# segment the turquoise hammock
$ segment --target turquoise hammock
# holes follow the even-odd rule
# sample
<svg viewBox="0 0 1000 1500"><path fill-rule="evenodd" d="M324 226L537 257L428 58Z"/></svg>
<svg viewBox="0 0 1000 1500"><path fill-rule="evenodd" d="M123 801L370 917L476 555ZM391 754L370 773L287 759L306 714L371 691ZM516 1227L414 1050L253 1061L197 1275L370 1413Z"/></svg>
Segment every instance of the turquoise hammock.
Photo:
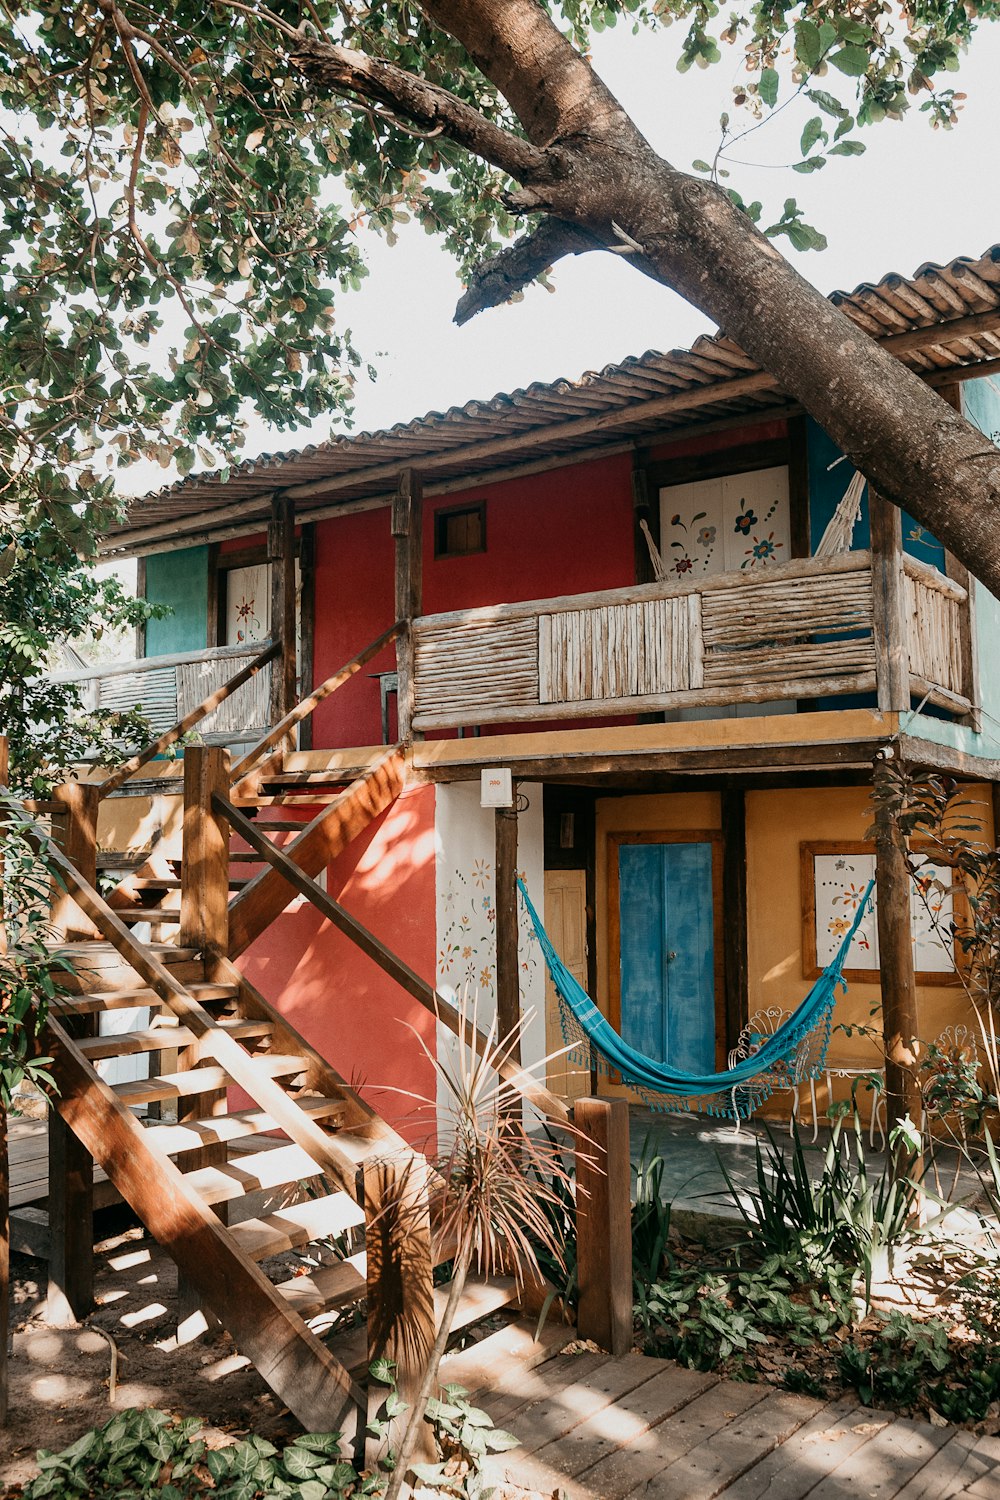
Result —
<svg viewBox="0 0 1000 1500"><path fill-rule="evenodd" d="M700 1112L746 1118L774 1092L816 1077L824 1067L838 990L847 993L842 971L852 942L868 906L875 882L871 880L835 955L795 1011L774 1033L753 1038L754 1051L725 1071L700 1075L683 1073L636 1051L614 1030L556 952L530 900L522 880L517 883L560 1003L560 1021L569 1060L607 1075L616 1074L653 1109L675 1112Z"/></svg>

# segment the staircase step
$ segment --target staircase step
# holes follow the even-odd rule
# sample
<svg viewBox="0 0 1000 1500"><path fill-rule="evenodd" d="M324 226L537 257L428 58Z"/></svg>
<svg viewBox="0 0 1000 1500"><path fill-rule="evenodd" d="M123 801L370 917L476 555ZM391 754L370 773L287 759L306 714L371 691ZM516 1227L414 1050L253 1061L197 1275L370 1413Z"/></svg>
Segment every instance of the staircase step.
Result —
<svg viewBox="0 0 1000 1500"><path fill-rule="evenodd" d="M328 1236L336 1237L348 1229L365 1223L365 1211L345 1193L338 1192L283 1209L278 1213L257 1219L250 1219L230 1227L229 1232L248 1256L259 1261Z"/></svg>
<svg viewBox="0 0 1000 1500"><path fill-rule="evenodd" d="M176 924L181 921L181 914L179 909L166 909L159 907L143 907L117 909L115 914L122 921L126 923L136 923L145 922L158 923L162 922Z"/></svg>
<svg viewBox="0 0 1000 1500"><path fill-rule="evenodd" d="M157 891L180 890L183 884L179 877L143 877L132 882L133 889L145 891ZM229 880L230 887L246 884L246 880L236 877ZM117 908L120 916L123 910L134 910L138 908Z"/></svg>
<svg viewBox="0 0 1000 1500"><path fill-rule="evenodd" d="M161 1050L178 1050L192 1045L200 1040L200 1034L172 1022L172 1018L163 1018L160 1024L148 1029L82 1039L77 1042L78 1049L92 1061L133 1054ZM219 1027L238 1039L259 1038L272 1034L273 1026L271 1022L235 1019L218 1021Z"/></svg>
<svg viewBox="0 0 1000 1500"><path fill-rule="evenodd" d="M52 1003L51 1008L57 1016L66 1017L90 1015L97 1012L158 1006L164 1003L153 989L142 989L97 991L79 995L59 995ZM189 993L200 1003L236 998L238 991L236 985L201 982L189 982L185 986Z"/></svg>
<svg viewBox="0 0 1000 1500"><path fill-rule="evenodd" d="M167 1155L174 1155L207 1145L250 1137L279 1129L278 1122L264 1110L249 1109L184 1122L178 1125L149 1125L145 1136L153 1146ZM307 1097L296 1099L301 1110L311 1118L329 1125L335 1123L345 1110L342 1099Z"/></svg>
<svg viewBox="0 0 1000 1500"><path fill-rule="evenodd" d="M134 991L144 987L144 982L134 969L110 943L96 941L56 946L56 951L65 954L73 965L73 972L59 971L57 977L61 992L74 994L113 990ZM155 957L170 970L172 977L183 983L205 980L204 960L195 948L181 948L171 943L148 942L143 944L144 951Z"/></svg>
<svg viewBox="0 0 1000 1500"><path fill-rule="evenodd" d="M248 850L236 850L230 852L230 861L235 862L261 864L267 863L256 851Z"/></svg>
<svg viewBox="0 0 1000 1500"><path fill-rule="evenodd" d="M159 1100L174 1099L227 1088L234 1082L224 1068L207 1066L169 1074L159 1075L148 1079L131 1081L110 1086L124 1103L133 1106ZM305 1073L309 1065L307 1059L294 1056L279 1056L268 1054L254 1059L254 1066L267 1077L289 1079Z"/></svg>
<svg viewBox="0 0 1000 1500"><path fill-rule="evenodd" d="M251 1193L322 1179L323 1171L302 1148L293 1143L241 1156L232 1162L200 1168L185 1175L187 1184L197 1192L204 1202L211 1205L244 1197Z"/></svg>
<svg viewBox="0 0 1000 1500"><path fill-rule="evenodd" d="M290 1307L304 1319L314 1318L321 1313L338 1310L362 1299L367 1295L367 1256L365 1251L333 1264L319 1267L307 1275L276 1284L276 1288Z"/></svg>

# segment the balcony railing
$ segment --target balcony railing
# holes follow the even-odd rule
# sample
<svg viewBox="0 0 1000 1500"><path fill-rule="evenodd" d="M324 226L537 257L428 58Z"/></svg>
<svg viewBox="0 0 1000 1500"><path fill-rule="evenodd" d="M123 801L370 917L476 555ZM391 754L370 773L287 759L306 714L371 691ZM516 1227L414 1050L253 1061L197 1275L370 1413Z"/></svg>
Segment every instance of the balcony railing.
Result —
<svg viewBox="0 0 1000 1500"><path fill-rule="evenodd" d="M126 711L140 705L156 735L169 729L261 654L267 643L257 643L148 658L122 664L52 674L52 681L79 683L88 707ZM198 734L208 742L236 743L258 735L269 725L270 662L238 688L198 724Z"/></svg>
<svg viewBox="0 0 1000 1500"><path fill-rule="evenodd" d="M423 731L469 724L533 722L870 693L878 687L871 554L859 550L839 557L802 559L758 571L742 571L689 582L682 579L603 592L424 616L414 622L414 730ZM969 710L963 680L960 614L966 591L927 566L907 559L904 575L908 613L907 636L912 690L959 713Z"/></svg>

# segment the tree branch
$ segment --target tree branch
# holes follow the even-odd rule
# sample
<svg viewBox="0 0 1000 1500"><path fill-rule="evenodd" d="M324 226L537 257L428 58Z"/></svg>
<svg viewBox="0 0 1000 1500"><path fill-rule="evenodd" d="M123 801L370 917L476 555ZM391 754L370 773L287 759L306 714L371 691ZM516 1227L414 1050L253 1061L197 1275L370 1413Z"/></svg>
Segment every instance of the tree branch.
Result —
<svg viewBox="0 0 1000 1500"><path fill-rule="evenodd" d="M303 32L292 48L291 62L312 81L336 92L348 91L364 99L381 103L424 130L441 130L448 138L482 158L520 182L547 175L548 164L545 153L522 138L492 122L452 93L389 63Z"/></svg>
<svg viewBox="0 0 1000 1500"><path fill-rule="evenodd" d="M503 304L561 258L608 248L600 239L585 229L554 218L546 218L534 229L478 266L456 308L453 321L461 327L480 312Z"/></svg>

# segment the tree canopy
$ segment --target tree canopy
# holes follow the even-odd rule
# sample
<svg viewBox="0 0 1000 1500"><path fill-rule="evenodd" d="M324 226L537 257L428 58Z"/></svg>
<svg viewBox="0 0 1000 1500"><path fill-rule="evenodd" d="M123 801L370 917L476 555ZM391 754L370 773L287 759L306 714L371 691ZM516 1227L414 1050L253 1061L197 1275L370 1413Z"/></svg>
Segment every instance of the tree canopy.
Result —
<svg viewBox="0 0 1000 1500"><path fill-rule="evenodd" d="M997 17L999 0L805 0L724 10L713 0L557 0L392 0L366 5L347 0L207 0L9 0L0 17L5 73L0 82L0 373L0 485L17 525L50 527L82 553L117 508L116 469L143 457L186 472L196 463L224 467L239 451L247 405L280 428L348 408L361 356L337 311L337 296L365 275L354 229L363 221L391 237L400 220L413 216L452 251L467 284L456 315L461 320L510 297L567 253L610 250L694 301L785 385L891 498L902 500L1000 594L1000 532L993 523L1000 480L997 454L918 380L845 321L781 258L776 245L821 246L792 196L780 206L742 201L732 161L741 137L784 108L801 111L799 172L818 172L828 158L863 152L863 129L916 108L947 128L962 107L951 76L978 23ZM638 28L677 25L680 70L737 54L743 65L711 155L684 171L658 157L592 70L584 52L594 31L624 21Z"/></svg>

